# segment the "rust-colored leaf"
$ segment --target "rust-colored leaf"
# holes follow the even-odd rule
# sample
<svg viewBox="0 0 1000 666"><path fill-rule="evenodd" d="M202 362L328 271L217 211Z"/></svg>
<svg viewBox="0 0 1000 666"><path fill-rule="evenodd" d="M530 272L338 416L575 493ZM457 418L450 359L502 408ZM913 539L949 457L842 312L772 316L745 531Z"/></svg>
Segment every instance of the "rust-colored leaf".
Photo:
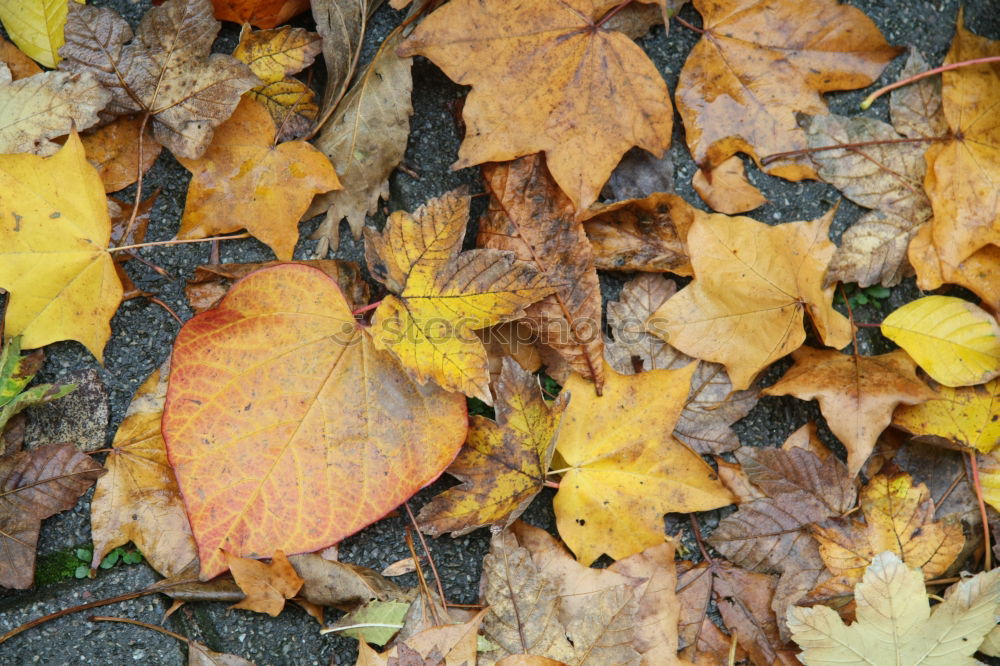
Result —
<svg viewBox="0 0 1000 666"><path fill-rule="evenodd" d="M602 270L669 272L684 276L693 275L686 243L689 229L696 219L705 215L677 195L657 193L643 199L623 201L608 205L595 205L584 215L586 232L593 246L596 267Z"/></svg>
<svg viewBox="0 0 1000 666"><path fill-rule="evenodd" d="M549 177L543 156L535 155L501 165L483 166L483 175L491 195L489 212L479 223L478 246L512 251L517 258L535 266L550 284L558 285L556 292L525 308L525 320L537 330L539 341L561 354L573 371L593 381L599 393L603 384L603 341L601 333L601 293L592 250L581 222L576 219L573 205Z"/></svg>
<svg viewBox="0 0 1000 666"><path fill-rule="evenodd" d="M227 563L237 584L244 593L246 597L231 607L269 614L274 617L280 614L285 605L285 600L293 597L303 585L303 581L282 551L277 550L269 564L253 559L238 557L226 553Z"/></svg>
<svg viewBox="0 0 1000 666"><path fill-rule="evenodd" d="M467 432L465 400L459 395L445 393L433 385L421 386L410 380L389 355L379 352L351 315L335 282L316 269L291 263L257 271L237 283L217 307L193 318L183 327L176 341L163 423L164 436L198 545L205 580L227 568L220 547L235 555L252 556L282 550L302 552L320 549L380 518L442 472L456 454Z"/></svg>
<svg viewBox="0 0 1000 666"><path fill-rule="evenodd" d="M680 75L676 98L692 157L703 168L714 168L738 152L749 153L759 165L762 156L806 148L805 136L796 124L795 113L821 114L827 112L822 92L863 87L873 82L899 50L887 44L875 24L859 10L832 0L816 0L805 6L796 0L772 0L762 7L757 0L694 0L693 5L702 14L704 35L690 52ZM807 156L780 160L766 169L769 173L793 180L816 177Z"/></svg>
<svg viewBox="0 0 1000 666"><path fill-rule="evenodd" d="M307 9L310 5L310 0L212 0L215 17L219 19L239 23L247 23L260 28L272 28L286 22L291 18Z"/></svg>
<svg viewBox="0 0 1000 666"><path fill-rule="evenodd" d="M139 165L140 153L139 142L141 129L143 124L141 115L119 117L109 124L81 136L87 158L94 166L101 177L106 192L116 192L136 182L140 172L144 174L151 168L161 152L161 145L155 140L147 126L142 135L141 158L141 169Z"/></svg>
<svg viewBox="0 0 1000 666"><path fill-rule="evenodd" d="M601 18L619 3L606 0L573 0L570 4L549 0L513 3L502 0L460 0L447 4L427 18L399 48L401 55L425 55L457 83L473 86L462 111L467 130L455 168L544 152L551 175L580 211L595 201L615 166L628 149L637 146L660 156L669 145L672 127L672 110L666 84L646 55L631 39L603 24Z"/></svg>
<svg viewBox="0 0 1000 666"><path fill-rule="evenodd" d="M733 155L717 166L707 172L701 168L693 176L692 185L701 198L714 210L726 214L733 215L753 210L768 202L761 192L746 177L743 161L737 156Z"/></svg>

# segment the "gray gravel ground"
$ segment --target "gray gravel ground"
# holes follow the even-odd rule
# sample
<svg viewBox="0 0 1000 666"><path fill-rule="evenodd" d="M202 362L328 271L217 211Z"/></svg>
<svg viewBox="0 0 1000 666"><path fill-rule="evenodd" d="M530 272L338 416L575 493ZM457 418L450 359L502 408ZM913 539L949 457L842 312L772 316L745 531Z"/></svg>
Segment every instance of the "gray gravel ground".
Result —
<svg viewBox="0 0 1000 666"><path fill-rule="evenodd" d="M212 649L236 653L259 664L353 664L356 652L354 640L319 635L312 620L293 606L276 619L241 611L229 611L223 603L198 603L185 606L165 623L172 630L208 644ZM398 171L392 178L388 210L410 209L463 183L481 192L477 170L450 171L460 140L448 106L465 93L425 59L417 58L414 67L414 117L405 163L421 176L417 179ZM112 323L113 335L107 347L105 368L100 368L81 346L71 341L50 346L42 379L53 380L80 368L97 368L110 396L109 443L135 389L169 353L180 326L162 308L141 298L124 303ZM63 618L28 632L0 647L0 664L67 664L74 663L171 665L185 663L185 650L178 642L157 633L127 625L91 624L84 613ZM86 581L70 580L23 592L0 591L0 632L53 610L138 589L156 579L146 565L119 566ZM959 0L854 0L878 25L892 44L916 46L933 64L941 61L953 35ZM184 318L192 315L183 294L184 283L197 265L208 262L208 246L191 245L143 250L143 257L165 269L174 279L163 278L135 261L127 267L137 286L157 295ZM791 183L765 175L748 165L750 178L772 202L750 214L767 223L815 218L840 198L834 189L821 183ZM488 534L483 531L455 540L445 536L430 545L451 601L468 603L476 600L481 561L488 547ZM814 403L768 397L736 426L743 445L777 445L809 419L822 420ZM160 188L147 240L171 239L179 226L189 174L165 151L146 179L147 192ZM405 521L398 516L385 519L343 542L341 559L378 568L408 555L403 539ZM698 35L672 24L669 37L660 26L640 42L674 91L682 64ZM89 542L89 492L75 508L46 521L38 548L41 557ZM980 35L1000 40L1000 9L995 0L970 0L965 7L967 25ZM690 185L695 168L685 148L679 118L671 152L676 170L677 192L696 205L704 207ZM102 613L158 623L167 604L162 598L147 597L102 609ZM273 260L270 250L254 240L225 242L220 252L224 263ZM384 6L378 11L366 42L364 58L370 58L380 40L399 22L402 15ZM91 4L112 7L135 24L150 5L150 0L94 0ZM529 522L552 530L551 491L545 490L525 516ZM828 96L833 112L853 114L867 90ZM845 200L836 214L834 240L861 214L862 210ZM885 306L886 312L913 298L917 291L910 280L894 290ZM345 233L338 257L363 263L362 246ZM601 276L606 300L617 298L624 276ZM863 352L874 353L886 346L869 328L862 331ZM239 29L228 23L216 47L231 52ZM415 510L450 483L441 480L411 501ZM899 58L887 68L877 86L895 80L903 59ZM885 313L870 305L856 313L860 320L879 320ZM698 516L707 535L717 523L720 511ZM687 529L686 517L667 516L670 532ZM866 113L886 120L887 106L884 97ZM307 258L316 243L302 240L295 257ZM698 14L688 7L681 13L689 22L700 24ZM789 363L769 372L766 380L773 383ZM301 225L303 239L316 227L316 220ZM369 222L381 226L385 216L379 215Z"/></svg>

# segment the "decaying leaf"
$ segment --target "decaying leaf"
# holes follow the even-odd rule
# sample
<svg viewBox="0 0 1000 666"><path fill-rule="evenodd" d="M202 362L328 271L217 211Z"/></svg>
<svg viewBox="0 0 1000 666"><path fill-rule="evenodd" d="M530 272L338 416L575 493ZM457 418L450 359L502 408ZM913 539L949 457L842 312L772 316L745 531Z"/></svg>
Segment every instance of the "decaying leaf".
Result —
<svg viewBox="0 0 1000 666"><path fill-rule="evenodd" d="M125 20L109 9L71 3L66 25L66 43L60 52L63 58L59 68L71 72L91 72L113 96L105 111L115 115L141 112L150 114L155 138L176 156L197 159L202 155L212 138L213 130L233 113L241 94L260 83L246 65L228 55L209 53L221 24L213 18L210 0L168 0L163 5L150 9L143 17L135 34Z"/></svg>
<svg viewBox="0 0 1000 666"><path fill-rule="evenodd" d="M303 582L300 593L302 597L317 605L334 607L346 611L355 609L372 601L397 601L409 603L412 599L412 593L400 587L372 569L349 563L328 560L314 553L298 554L288 558Z"/></svg>
<svg viewBox="0 0 1000 666"><path fill-rule="evenodd" d="M35 565L35 549L42 520L73 507L77 500L103 472L103 468L88 456L78 451L70 444L49 444L35 449L0 457L0 555L0 587L27 589L33 584Z"/></svg>
<svg viewBox="0 0 1000 666"><path fill-rule="evenodd" d="M139 173L145 174L153 165L161 151L161 145L155 141L148 127L144 130L141 116L121 116L107 125L96 129L81 136L87 157L97 170L104 184L106 192L116 192L136 182ZM139 165L140 155L140 131L142 131L141 156L141 170Z"/></svg>
<svg viewBox="0 0 1000 666"><path fill-rule="evenodd" d="M553 349L563 357L571 370L593 381L599 393L603 384L603 339L601 333L601 294L593 253L582 223L576 219L573 205L551 180L542 155L535 155L504 164L483 166L483 176L491 196L489 212L480 220L477 246L512 251L518 259L533 265L549 284L559 285L554 293L525 308L525 321L537 331L538 341Z"/></svg>
<svg viewBox="0 0 1000 666"><path fill-rule="evenodd" d="M921 404L899 407L893 415L892 424L916 436L928 436L939 437L962 446L971 447L981 453L991 453L1000 443L1000 379L995 379L982 385L956 388L933 384L934 397Z"/></svg>
<svg viewBox="0 0 1000 666"><path fill-rule="evenodd" d="M916 365L906 352L899 350L877 356L867 356L803 347L792 353L795 364L778 382L762 391L766 395L792 395L803 400L817 400L830 428L848 450L848 469L855 476L867 460L879 436L891 422L894 409L900 405L916 405L934 397L933 391L916 376Z"/></svg>
<svg viewBox="0 0 1000 666"><path fill-rule="evenodd" d="M593 247L596 268L602 270L669 272L684 276L693 275L686 244L688 232L693 222L704 214L675 194L656 193L643 199L623 201L608 205L595 205L585 215L585 229Z"/></svg>
<svg viewBox="0 0 1000 666"><path fill-rule="evenodd" d="M276 261L260 263L232 263L198 266L184 290L191 307L196 314L215 306L227 292L234 282L257 270L285 263ZM353 311L365 305L369 300L369 289L361 274L359 266L355 263L337 260L313 260L307 261L293 262L318 269L335 281L343 294L349 309Z"/></svg>
<svg viewBox="0 0 1000 666"><path fill-rule="evenodd" d="M431 379L446 390L459 391L492 405L486 351L473 331L521 316L525 307L554 292L557 287L533 265L519 261L512 252L490 249L460 250L469 214L469 196L455 190L420 207L412 216L404 211L394 212L381 233L366 229L366 257L370 272L390 290L373 315L371 333L376 348L390 351L421 385Z"/></svg>
<svg viewBox="0 0 1000 666"><path fill-rule="evenodd" d="M654 370L631 376L621 375L607 367L604 394L598 397L592 384L574 373L562 389L572 396L560 426L557 449L567 466L554 501L557 526L561 537L583 565L588 565L604 553L618 560L663 542L663 513L707 510L730 504L734 498L702 459L667 433L672 432L687 397L694 366L676 370Z"/></svg>
<svg viewBox="0 0 1000 666"><path fill-rule="evenodd" d="M481 416L472 417L466 445L447 471L464 482L438 496L422 508L417 520L423 531L434 536L447 532L457 537L485 525L509 526L528 506L544 485L555 446L558 423L566 401L562 399L552 408L543 400L538 380L519 366L513 359L505 358L497 386L496 422Z"/></svg>
<svg viewBox="0 0 1000 666"><path fill-rule="evenodd" d="M894 666L901 664L928 666L970 666L981 663L971 657L985 636L995 625L997 604L1000 599L1000 570L996 569L957 583L943 603L930 610L920 571L906 564L893 552L881 552L872 562L855 590L857 602L857 622L847 627L834 610L824 606L809 608L791 607L787 613L794 640L802 647L801 661L810 666L851 665Z"/></svg>
<svg viewBox="0 0 1000 666"><path fill-rule="evenodd" d="M95 169L88 163L78 136L73 132L60 152L46 159L32 155L0 155L0 197L7 212L0 222L0 287L10 292L6 323L8 336L22 335L25 348L41 347L54 341L72 339L81 342L98 360L102 360L104 346L111 335L110 322L122 298L123 290L107 248L110 239L111 227L103 184Z"/></svg>
<svg viewBox="0 0 1000 666"><path fill-rule="evenodd" d="M389 199L388 177L404 155L410 128L412 80L411 71L412 59L397 57L395 50L401 39L401 31L395 31L387 37L369 65L338 105L336 110L315 140L315 144L332 162L345 189L318 196L305 216L310 217L326 212L326 217L311 238L321 240L316 253L317 258L325 258L328 250L339 247L339 224L346 217L355 239L361 237L366 215L375 212L380 198Z"/></svg>
<svg viewBox="0 0 1000 666"><path fill-rule="evenodd" d="M108 473L99 479L91 504L91 528L94 546L91 567L96 568L108 553L131 540L155 570L167 577L179 574L198 554L174 474L168 462L161 431L161 418L166 394L169 365L168 360L139 387L116 434L112 449L105 462Z"/></svg>
<svg viewBox="0 0 1000 666"><path fill-rule="evenodd" d="M188 662L187 666L256 666L253 662L233 654L217 652L210 649L205 645L196 641L188 640Z"/></svg>
<svg viewBox="0 0 1000 666"><path fill-rule="evenodd" d="M60 61L59 49L64 44L64 28L67 17L68 5L72 3L67 0L0 0L0 18L7 33L16 45L31 58L48 68L54 68Z"/></svg>
<svg viewBox="0 0 1000 666"><path fill-rule="evenodd" d="M877 474L862 491L858 500L865 519L843 518L831 519L813 527L812 533L819 543L820 553L833 577L821 585L818 596L849 592L861 578L865 569L879 553L888 550L900 556L906 565L921 568L927 580L936 578L946 571L961 551L965 541L961 524L955 523L934 522L934 504L925 485L914 485L909 474L900 473L892 475Z"/></svg>
<svg viewBox="0 0 1000 666"><path fill-rule="evenodd" d="M307 9L310 4L309 0L211 0L214 7L215 17L221 20L232 21L238 23L247 23L260 28L271 28L286 22L291 18Z"/></svg>
<svg viewBox="0 0 1000 666"><path fill-rule="evenodd" d="M290 261L298 238L298 222L314 195L340 187L335 171L325 156L307 143L296 140L275 145L276 126L266 109L248 98L241 102L228 120L218 127L211 145L200 158L193 160L178 156L180 163L193 174L189 186L178 238L202 238L245 228L272 249L281 261Z"/></svg>
<svg viewBox="0 0 1000 666"><path fill-rule="evenodd" d="M359 643L359 656L355 666L411 666L465 664L472 665L477 663L477 635L484 616L487 611L482 610L466 623L436 626L409 637L405 641L397 642L390 650L378 655L363 641Z"/></svg>
<svg viewBox="0 0 1000 666"><path fill-rule="evenodd" d="M943 112L951 131L950 140L933 144L926 153L928 173L924 184L932 206L931 240L942 265L950 272L977 251L989 245L1000 246L1000 191L996 186L1000 173L1000 107L994 103L1000 93L1000 64L993 62L955 69L942 74ZM943 64L1000 55L1000 42L978 36L965 29L963 17L959 11L954 40Z"/></svg>
<svg viewBox="0 0 1000 666"><path fill-rule="evenodd" d="M604 183L627 150L636 145L660 157L669 145L672 128L672 109L666 84L644 52L629 38L603 24L602 18L619 3L602 0L574 0L569 5L553 0L512 3L501 0L456 0L439 9L423 21L399 49L401 55L425 55L457 83L473 86L462 111L467 130L455 168L544 152L550 173L578 210L585 209L596 200Z"/></svg>
<svg viewBox="0 0 1000 666"><path fill-rule="evenodd" d="M634 148L627 152L611 175L602 192L605 198L611 201L619 201L631 199L641 199L656 193L669 193L674 191L674 165L669 151L665 152L659 159L645 150ZM642 5L629 5L626 9L634 7L642 8Z"/></svg>
<svg viewBox="0 0 1000 666"><path fill-rule="evenodd" d="M327 75L326 87L323 94L322 106L324 113L340 100L350 83L356 66L367 25L369 14L380 4L382 0L312 0L312 13L322 40L322 49ZM381 48L387 48L384 43Z"/></svg>
<svg viewBox="0 0 1000 666"><path fill-rule="evenodd" d="M884 319L881 328L882 333L905 350L932 379L946 386L966 386L984 383L1000 375L1000 325L994 317L973 303L956 297L933 295L923 297L901 306Z"/></svg>
<svg viewBox="0 0 1000 666"><path fill-rule="evenodd" d="M888 45L873 22L856 8L831 0L817 0L806 7L794 0L773 0L762 7L757 0L737 0L725 3L708 0L694 0L693 5L702 14L704 34L688 56L679 79L676 96L678 110L684 122L687 143L696 162L703 168L714 168L738 152L748 153L760 166L760 158L767 155L806 148L805 135L796 124L795 113L821 114L827 112L822 92L863 87L873 82L899 50ZM816 177L808 157L783 158L767 168L768 173L793 180Z"/></svg>
<svg viewBox="0 0 1000 666"><path fill-rule="evenodd" d="M840 349L852 339L848 320L832 308L833 288L822 288L822 276L835 247L827 238L833 211L813 221L788 223L772 227L745 217L729 217L716 214L697 217L688 234L687 242L696 279L668 301L646 322L649 330L686 354L725 365L735 390L747 389L761 369L798 348L804 341L803 317L807 311L825 344Z"/></svg>
<svg viewBox="0 0 1000 666"><path fill-rule="evenodd" d="M907 244L931 215L930 202L923 188L926 165L923 155L929 144L918 142L900 142L901 136L935 138L943 136L946 129L941 111L940 82L935 79L925 79L892 92L889 110L895 127L872 118L829 115L811 117L804 125L809 148L825 148L810 155L821 178L836 187L850 200L873 210L854 223L844 234L827 272L826 282L855 282L864 287L878 283L892 287L912 272L907 260ZM912 49L905 70L914 73L930 69L917 51ZM831 146L869 142L884 142L838 150L825 150Z"/></svg>
<svg viewBox="0 0 1000 666"><path fill-rule="evenodd" d="M0 397L0 433L2 433L10 420L26 408L43 404L65 396L76 388L74 384L63 382L55 384L41 384L26 388L40 369L44 360L44 353L40 350L25 356L21 356L21 341L19 337L14 337L4 344L0 341ZM4 452L0 448L0 456Z"/></svg>
<svg viewBox="0 0 1000 666"><path fill-rule="evenodd" d="M747 179L742 159L734 155L706 173L704 169L699 169L693 177L692 186L703 200L714 210L726 214L733 215L753 210L768 202L761 192Z"/></svg>
<svg viewBox="0 0 1000 666"><path fill-rule="evenodd" d="M42 70L36 63L13 44L0 36L0 61L2 61L7 65L11 72L13 80L16 80L29 77L42 72Z"/></svg>
<svg viewBox="0 0 1000 666"><path fill-rule="evenodd" d="M91 73L45 72L14 80L7 65L0 61L0 154L13 153L31 153L46 156L56 153L60 146L49 140L67 134L73 129L82 130L98 122L98 113L111 99L110 94L104 90Z"/></svg>
<svg viewBox="0 0 1000 666"><path fill-rule="evenodd" d="M643 370L680 368L694 360L647 332L644 323L676 290L674 283L659 276L645 273L637 276L624 285L619 301L608 302L607 319L615 340L606 343L605 353L610 365L621 374L635 374L639 363ZM740 441L730 426L749 412L757 402L759 390L755 388L735 392L723 367L715 363L700 362L692 378L690 394L674 430L674 436L701 454L720 453L737 449Z"/></svg>
<svg viewBox="0 0 1000 666"><path fill-rule="evenodd" d="M306 84L290 76L309 66L321 50L320 36L300 28L286 27L251 32L245 23L240 35L240 41L233 53L233 57L246 63L263 84L252 89L246 93L248 97L262 104L270 113L278 130L277 141L282 141L299 137L307 133L316 119L319 110L314 100L315 94Z"/></svg>
<svg viewBox="0 0 1000 666"><path fill-rule="evenodd" d="M358 327L334 281L316 269L291 263L257 271L237 283L217 307L195 317L182 328L175 345L162 430L199 548L203 580L227 568L219 549L243 556L286 550L299 553L324 547L385 515L448 467L465 438L467 428L465 398L413 382L388 354L377 351L365 331Z"/></svg>
<svg viewBox="0 0 1000 666"><path fill-rule="evenodd" d="M227 563L237 584L244 593L245 598L231 607L265 613L275 617L280 614L285 605L285 600L294 596L302 586L303 581L282 551L277 550L269 565L254 559L238 557L226 553Z"/></svg>

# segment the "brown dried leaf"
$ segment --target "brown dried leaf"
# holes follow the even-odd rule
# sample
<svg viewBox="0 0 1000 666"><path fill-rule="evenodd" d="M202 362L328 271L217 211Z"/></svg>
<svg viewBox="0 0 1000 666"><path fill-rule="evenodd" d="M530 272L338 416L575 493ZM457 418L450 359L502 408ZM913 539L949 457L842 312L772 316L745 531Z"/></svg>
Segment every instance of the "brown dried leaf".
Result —
<svg viewBox="0 0 1000 666"><path fill-rule="evenodd" d="M942 85L940 77L935 76L924 78L892 91L890 97L889 110L892 124L900 134L912 138L920 137L933 138L945 136L949 129L943 112ZM902 80L924 72L931 68L924 56L912 45L906 62L897 77Z"/></svg>
<svg viewBox="0 0 1000 666"><path fill-rule="evenodd" d="M169 0L161 6L152 8L143 16L135 36L125 20L109 9L71 3L65 29L66 43L61 52L60 69L72 72L91 72L113 96L105 111L114 115L148 112L152 116L154 138L180 157L195 159L201 156L211 140L214 128L227 119L237 106L241 94L260 83L245 64L227 55L209 53L221 24L213 18L210 0Z"/></svg>
<svg viewBox="0 0 1000 666"><path fill-rule="evenodd" d="M77 500L104 471L100 465L71 445L72 444L47 444L31 451L19 452L0 458L0 576L0 586L18 589L28 589L33 583L35 564L35 549L42 520L74 506Z"/></svg>
<svg viewBox="0 0 1000 666"><path fill-rule="evenodd" d="M359 644L359 656L355 666L456 666L463 665L474 666L477 662L477 636L484 617L487 612L485 609L463 624L448 624L432 627L409 637L402 641L397 640L392 648L378 655L363 640Z"/></svg>
<svg viewBox="0 0 1000 666"><path fill-rule="evenodd" d="M399 58L394 51L402 38L399 29L388 36L366 69L338 105L336 110L315 140L315 144L332 162L345 189L318 196L304 216L308 218L326 212L326 218L310 238L321 239L315 255L323 259L329 250L339 247L339 223L346 217L355 238L360 238L366 215L375 212L380 198L388 199L388 177L404 155L409 133L409 118L412 113L411 94L412 89L411 58Z"/></svg>
<svg viewBox="0 0 1000 666"><path fill-rule="evenodd" d="M254 559L238 557L226 552L227 562L234 579L246 596L242 600L231 607L269 614L275 618L284 608L286 599L292 598L303 585L303 580L297 573L281 550L275 552L269 565Z"/></svg>
<svg viewBox="0 0 1000 666"><path fill-rule="evenodd" d="M674 194L659 193L651 195L643 199L623 201L608 205L596 205L584 214L586 232L592 244L597 270L669 272L684 276L693 276L686 244L688 231L695 220L704 214Z"/></svg>
<svg viewBox="0 0 1000 666"><path fill-rule="evenodd" d="M144 174L151 168L161 152L161 145L155 141L148 127L143 131L141 147L142 165L139 169L140 141L140 130L143 125L142 116L121 116L110 123L80 136L89 162L98 170L106 192L116 192L136 182L140 172Z"/></svg>
<svg viewBox="0 0 1000 666"><path fill-rule="evenodd" d="M364 36L369 12L380 3L374 0L312 0L311 5L318 32L322 40L322 48L327 78L321 106L325 112L342 97L352 78Z"/></svg>
<svg viewBox="0 0 1000 666"><path fill-rule="evenodd" d="M632 199L641 199L657 193L669 193L674 191L674 166L670 152L666 151L660 159L645 150L634 148L627 152L610 177L601 194L608 200L614 202Z"/></svg>
<svg viewBox="0 0 1000 666"><path fill-rule="evenodd" d="M233 654L216 652L211 650L206 646L196 641L190 640L188 643L188 661L187 666L255 666L253 662Z"/></svg>
<svg viewBox="0 0 1000 666"><path fill-rule="evenodd" d="M715 576L713 592L720 614L731 634L736 635L738 644L747 651L752 664L760 664L796 666L800 663L796 658L794 649L786 648L779 632L776 618L771 606L778 582L774 576L751 572L736 568L727 568Z"/></svg>
<svg viewBox="0 0 1000 666"><path fill-rule="evenodd" d="M703 168L697 170L692 181L693 188L712 209L722 213L732 215L750 211L768 202L761 192L747 179L743 162L739 156L733 155L717 166L706 172Z"/></svg>
<svg viewBox="0 0 1000 666"><path fill-rule="evenodd" d="M334 607L344 611L352 610L373 600L384 601L410 601L413 596L411 592L400 587L372 569L350 563L327 560L314 553L290 556L289 561L303 581L299 596L317 605Z"/></svg>
<svg viewBox="0 0 1000 666"><path fill-rule="evenodd" d="M926 224L919 229L909 244L908 257L917 274L917 285L924 290L933 290L939 288L944 282L964 286L977 294L993 311L1000 311L1000 246L991 244L980 249L954 266L941 259L938 248L933 244L931 224Z"/></svg>
<svg viewBox="0 0 1000 666"><path fill-rule="evenodd" d="M13 44L0 36L0 61L4 62L10 70L13 80L17 80L29 77L44 71L36 63Z"/></svg>
<svg viewBox="0 0 1000 666"><path fill-rule="evenodd" d="M550 178L542 155L532 155L506 164L484 166L482 172L491 196L489 212L480 220L477 246L512 251L518 259L534 265L550 284L559 285L554 293L525 309L525 318L538 332L539 341L562 354L573 371L593 381L599 393L603 384L603 341L601 333L601 294L592 250L581 222L576 219L574 206Z"/></svg>

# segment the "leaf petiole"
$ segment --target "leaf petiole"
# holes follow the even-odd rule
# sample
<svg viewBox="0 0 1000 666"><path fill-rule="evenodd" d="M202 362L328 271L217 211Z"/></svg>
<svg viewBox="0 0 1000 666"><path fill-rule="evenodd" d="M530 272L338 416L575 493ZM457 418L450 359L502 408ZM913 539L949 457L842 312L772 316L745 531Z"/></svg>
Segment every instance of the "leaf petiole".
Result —
<svg viewBox="0 0 1000 666"><path fill-rule="evenodd" d="M867 110L872 104L877 99L885 93L936 74L964 67L969 66L994 62L1000 62L1000 56L989 56L985 57L963 61L940 66L901 80L883 87L875 91L861 102L860 107L863 110Z"/></svg>

